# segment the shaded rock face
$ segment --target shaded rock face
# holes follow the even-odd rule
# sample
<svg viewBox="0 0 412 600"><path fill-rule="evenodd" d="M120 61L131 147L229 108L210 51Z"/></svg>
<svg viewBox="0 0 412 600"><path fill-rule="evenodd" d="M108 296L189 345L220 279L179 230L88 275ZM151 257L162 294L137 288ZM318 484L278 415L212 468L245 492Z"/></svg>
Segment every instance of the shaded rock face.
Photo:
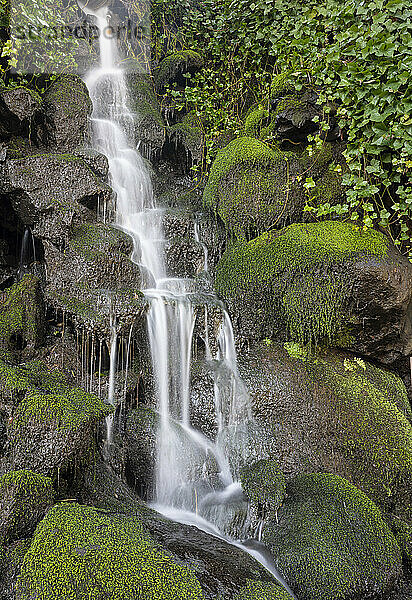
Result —
<svg viewBox="0 0 412 600"><path fill-rule="evenodd" d="M228 249L218 266L216 284L219 291L228 302L240 337L253 340L277 338L312 344L327 343L333 346L345 347L386 364L392 364L411 353L411 334L412 266L406 258L402 257L383 235L374 231L362 233L353 225L328 221L315 224L295 224L276 233L267 233L245 244L237 244Z"/></svg>
<svg viewBox="0 0 412 600"><path fill-rule="evenodd" d="M34 225L34 232L41 237L48 237L57 242L64 237L77 213L82 219L87 213L83 207L88 207L96 209L98 204L108 202L111 196L111 189L95 175L93 171L83 159L73 155L40 155L8 161L5 181L3 185L4 192L8 193L15 211L19 216L24 224Z"/></svg>
<svg viewBox="0 0 412 600"><path fill-rule="evenodd" d="M378 509L369 498L345 480L330 474L296 476L287 486L287 498L277 514L278 518L267 523L263 533L263 540L270 550L276 563L297 596L302 600L333 600L337 598L350 600L382 597L393 588L401 573L401 553L394 537Z"/></svg>
<svg viewBox="0 0 412 600"><path fill-rule="evenodd" d="M43 113L45 123L42 142L61 151L82 145L86 140L88 132L88 120L92 110L92 104L86 86L79 76L73 75L62 75L57 81L52 84L43 97Z"/></svg>
<svg viewBox="0 0 412 600"><path fill-rule="evenodd" d="M282 471L291 476L300 473L327 471L344 477L362 490L383 509L407 519L411 506L409 487L412 477L412 444L411 411L404 385L400 378L351 355L326 352L311 356L295 344L289 344L290 357L282 347L254 348L249 355L241 358L240 371L251 394L255 416L259 422L271 428L273 435L270 456L277 460Z"/></svg>
<svg viewBox="0 0 412 600"><path fill-rule="evenodd" d="M35 119L39 114L41 106L40 98L35 92L23 87L3 89L0 93L0 114L2 122L1 128L3 137L6 139L12 134L22 134L29 138L30 129Z"/></svg>

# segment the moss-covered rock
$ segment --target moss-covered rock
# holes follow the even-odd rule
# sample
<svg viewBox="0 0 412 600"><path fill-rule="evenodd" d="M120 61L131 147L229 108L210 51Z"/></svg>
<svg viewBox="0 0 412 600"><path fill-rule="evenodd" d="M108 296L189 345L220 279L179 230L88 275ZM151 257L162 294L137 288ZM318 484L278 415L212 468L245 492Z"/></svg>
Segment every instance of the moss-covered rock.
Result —
<svg viewBox="0 0 412 600"><path fill-rule="evenodd" d="M161 108L153 86L153 80L148 74L129 74L128 79L130 94L130 98L135 114L135 121L134 121L136 137L141 145L140 149L148 148L149 154L153 151L159 152L163 146L166 134L166 129L161 112Z"/></svg>
<svg viewBox="0 0 412 600"><path fill-rule="evenodd" d="M181 50L165 57L154 72L155 83L158 91L162 91L167 85L175 82L178 84L185 85L185 78L182 76L187 73L193 74L200 69L203 64L203 60L200 54L192 50Z"/></svg>
<svg viewBox="0 0 412 600"><path fill-rule="evenodd" d="M38 523L53 503L54 495L52 480L48 478L28 470L6 472L0 479L0 536L3 544L8 544L13 541L25 537L30 537Z"/></svg>
<svg viewBox="0 0 412 600"><path fill-rule="evenodd" d="M408 572L412 572L412 525L405 522L394 515L391 515L387 517L390 527L394 534L398 544L401 549L405 567Z"/></svg>
<svg viewBox="0 0 412 600"><path fill-rule="evenodd" d="M4 562L3 567L0 573L0 592L2 600L15 600L16 596L16 591L17 579L20 574L21 567L23 563L24 557L30 547L31 539L23 539L15 542L8 546L4 551Z"/></svg>
<svg viewBox="0 0 412 600"><path fill-rule="evenodd" d="M41 98L35 91L23 86L6 88L0 89L0 114L2 122L1 130L4 130L4 137L8 137L8 134L20 134L29 137L34 119L40 110L41 104Z"/></svg>
<svg viewBox="0 0 412 600"><path fill-rule="evenodd" d="M61 504L52 509L38 527L29 550L25 556L19 580L17 597L22 600L36 596L46 600L90 597L135 599L152 600L164 599L201 600L203 596L200 584L192 570L176 563L168 554L154 544L138 519L109 515L90 507L73 504Z"/></svg>
<svg viewBox="0 0 412 600"><path fill-rule="evenodd" d="M296 177L303 168L295 154L272 148L255 138L245 136L234 140L219 152L212 166L204 193L204 203L217 213L226 225L227 229L240 239L250 239L272 227L281 227L288 222L300 220L305 202L304 188Z"/></svg>
<svg viewBox="0 0 412 600"><path fill-rule="evenodd" d="M39 281L35 276L25 274L20 281L12 285L3 295L3 301L0 305L0 353L7 358L18 358L23 352L26 357L43 342L45 331L45 312L42 294Z"/></svg>
<svg viewBox="0 0 412 600"><path fill-rule="evenodd" d="M386 512L394 512L405 520L410 519L411 507L410 489L412 478L412 441L411 412L405 386L399 377L348 353L320 351L314 355L304 348L288 344L287 351L272 344L264 348L254 348L249 357L240 358L240 369L250 392L256 420L271 428L273 436L273 455L282 471L291 474L318 471L328 471L344 477L363 491Z"/></svg>
<svg viewBox="0 0 412 600"><path fill-rule="evenodd" d="M401 551L377 506L364 494L344 479L330 474L309 474L296 477L287 485L287 498L278 512L278 520L267 523L263 533L263 541L270 549L278 567L300 600L353 600L383 595L393 588L401 573Z"/></svg>
<svg viewBox="0 0 412 600"><path fill-rule="evenodd" d="M393 362L411 353L412 265L394 249L383 234L373 230L363 231L354 224L329 221L309 224L294 224L278 232L266 233L248 243L238 242L227 250L217 268L216 289L229 304L242 335L247 338L272 338L282 334L292 341L317 344L322 343L346 347L375 357L387 363Z"/></svg>
<svg viewBox="0 0 412 600"><path fill-rule="evenodd" d="M51 146L55 146L60 150L71 149L83 144L88 132L88 119L92 111L92 105L86 85L78 75L61 75L49 88L43 98L43 112L45 121L44 142Z"/></svg>
<svg viewBox="0 0 412 600"><path fill-rule="evenodd" d="M284 500L286 487L285 478L276 461L263 459L241 469L241 481L243 490L251 502L262 507L267 518L273 517Z"/></svg>
<svg viewBox="0 0 412 600"><path fill-rule="evenodd" d="M19 367L12 367L4 363L0 363L1 386L7 389L18 405L12 408L7 426L8 452L2 463L2 469L30 469L45 475L54 474L57 469L63 469L77 462L91 460L94 449L93 441L98 422L114 410L102 400L84 390L68 385L65 376L57 370L47 370L42 363L33 362Z"/></svg>

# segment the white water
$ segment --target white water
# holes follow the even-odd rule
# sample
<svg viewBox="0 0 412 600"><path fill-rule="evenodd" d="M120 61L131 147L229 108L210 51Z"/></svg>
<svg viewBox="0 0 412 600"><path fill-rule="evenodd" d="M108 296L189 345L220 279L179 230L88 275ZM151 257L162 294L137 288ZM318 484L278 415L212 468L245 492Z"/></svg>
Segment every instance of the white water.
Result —
<svg viewBox="0 0 412 600"><path fill-rule="evenodd" d="M241 440L237 436L238 427L242 432L251 418L249 395L238 373L232 326L228 315L224 310L218 336L218 353L216 357L226 374L222 386L218 377L215 382L215 400L218 431L217 441L212 441L191 427L190 402L190 368L192 357L192 342L196 319L195 308L191 301L191 293L196 292L196 284L193 280L168 278L162 253L166 242L162 225L163 209L155 206L150 177L144 161L136 149L133 137L133 116L130 111L125 76L119 67L115 42L100 35L101 66L90 73L86 80L94 108L92 118L94 147L108 157L111 184L116 196L116 225L131 236L134 246L132 260L141 267L147 281L144 292L150 303L147 322L160 418L157 440L156 505L159 511L183 522L188 519L196 526L235 544L220 532L240 505L244 509L245 503L240 485L234 478L231 471L227 444L219 444L219 438ZM110 357L109 400L115 406L115 381L117 332L113 322ZM106 27L107 8L97 10L95 15L100 32ZM205 306L205 336L208 359L210 356L207 311ZM113 420L108 418L107 445L111 442ZM204 270L208 267L207 247L205 253ZM194 236L199 240L197 225ZM265 560L256 556L267 567Z"/></svg>

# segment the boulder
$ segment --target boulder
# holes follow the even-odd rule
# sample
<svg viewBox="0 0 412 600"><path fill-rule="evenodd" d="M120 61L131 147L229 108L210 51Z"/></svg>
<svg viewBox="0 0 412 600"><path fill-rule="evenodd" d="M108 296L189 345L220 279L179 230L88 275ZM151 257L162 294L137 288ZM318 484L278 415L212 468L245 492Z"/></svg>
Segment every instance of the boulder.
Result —
<svg viewBox="0 0 412 600"><path fill-rule="evenodd" d="M28 469L44 475L54 475L58 470L62 471L82 460L86 463L93 458L94 437L98 423L104 417L111 413L113 409L102 400L84 390L67 385L65 376L57 370L47 370L40 362L31 362L19 367L12 367L5 363L0 363L1 387L6 389L13 399L7 403L10 416L7 426L7 453L1 464L1 471Z"/></svg>
<svg viewBox="0 0 412 600"><path fill-rule="evenodd" d="M161 111L161 109L153 84L153 80L148 74L127 74L132 106L134 113L134 123L136 140L139 144L139 151L145 156L150 159L152 155L159 155L165 141L166 135L166 130Z"/></svg>
<svg viewBox="0 0 412 600"><path fill-rule="evenodd" d="M167 85L175 83L184 88L187 82L183 75L188 73L193 74L197 72L203 65L203 60L200 54L192 50L182 50L169 55L164 58L154 72L154 78L157 91L161 94Z"/></svg>
<svg viewBox="0 0 412 600"><path fill-rule="evenodd" d="M320 351L313 355L307 349L296 344L287 344L287 350L270 343L270 346L254 347L249 354L241 357L239 368L251 396L255 419L272 430L272 444L268 455L277 461L282 471L290 476L308 472L327 471L344 477L364 492L385 511L395 513L405 520L410 519L411 503L410 488L412 477L412 414L403 382L399 377L351 354L334 351Z"/></svg>
<svg viewBox="0 0 412 600"><path fill-rule="evenodd" d="M47 90L43 98L43 115L45 123L43 143L60 151L67 151L83 145L87 138L89 126L89 120L92 110L92 105L86 85L78 75L61 75Z"/></svg>
<svg viewBox="0 0 412 600"><path fill-rule="evenodd" d="M12 134L23 134L27 138L31 134L30 130L35 118L39 113L41 106L41 100L38 94L33 90L22 86L16 87L4 88L0 90L0 116L2 123L0 136L7 138Z"/></svg>
<svg viewBox="0 0 412 600"><path fill-rule="evenodd" d="M292 225L278 232L265 233L249 242L239 242L228 248L217 267L216 290L228 303L239 334L242 338L251 340L273 338L318 345L322 344L344 347L387 364L393 364L412 353L412 264L394 248L383 234L373 230L363 231L354 224L331 221L317 223Z"/></svg>
<svg viewBox="0 0 412 600"><path fill-rule="evenodd" d="M210 171L209 177L203 195L204 204L212 209L223 221L227 230L237 238L243 240L249 240L269 229L275 227L279 228L288 223L301 220L306 197L302 182L298 180L298 175L305 170L304 165L295 154L271 148L266 144L251 137L241 137L230 142L226 147L219 151Z"/></svg>
<svg viewBox="0 0 412 600"><path fill-rule="evenodd" d="M38 523L53 504L54 496L53 484L51 479L28 470L6 472L0 479L0 537L3 544L11 542L32 535Z"/></svg>
<svg viewBox="0 0 412 600"><path fill-rule="evenodd" d="M88 163L77 155L39 154L7 161L5 178L3 182L3 192L8 194L13 208L24 225L33 226L33 232L37 237L49 239L58 246L63 245L72 225L90 219L88 208L95 210L109 203L112 193L108 185L98 178Z"/></svg>
<svg viewBox="0 0 412 600"><path fill-rule="evenodd" d="M40 592L45 600L57 598L56 591L64 590L66 595L79 599L91 593L97 588L104 597L118 596L125 599L164 600L213 600L218 597L230 600L257 596L239 596L239 591L245 588L251 590L260 585L279 590L277 595L259 597L289 600L267 572L250 557L238 549L189 526L175 524L146 508L136 507L134 512L127 514L85 506L64 503L55 506L38 526L29 550L24 559L18 584L17 598L21 600L27 599Z"/></svg>
<svg viewBox="0 0 412 600"><path fill-rule="evenodd" d="M287 497L277 514L277 519L267 523L263 530L263 541L270 550L279 569L300 600L364 600L371 598L383 597L394 588L402 572L401 553L394 537L384 520L380 511L368 497L344 479L331 474L318 474L299 475L287 485Z"/></svg>

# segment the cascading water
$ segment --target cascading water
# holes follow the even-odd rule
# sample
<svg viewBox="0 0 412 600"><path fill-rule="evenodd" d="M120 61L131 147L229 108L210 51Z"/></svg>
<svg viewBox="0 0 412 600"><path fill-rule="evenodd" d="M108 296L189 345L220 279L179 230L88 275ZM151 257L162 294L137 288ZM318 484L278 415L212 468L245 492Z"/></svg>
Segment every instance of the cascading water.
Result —
<svg viewBox="0 0 412 600"><path fill-rule="evenodd" d="M133 116L129 109L127 85L123 70L119 68L115 41L100 34L100 67L93 70L85 80L94 106L92 120L94 147L108 157L111 184L116 196L116 225L131 236L134 246L132 260L142 268L142 277L147 279L144 293L150 304L147 320L154 376L156 381L160 424L157 439L157 463L155 505L160 512L178 521L193 523L201 529L237 544L219 531L231 515L227 508L233 500L245 505L240 484L234 480L228 455L232 441L251 418L249 397L238 372L232 327L228 313L222 310L222 321L218 336L218 355L216 359L222 363L225 374L223 385L217 376L214 388L218 430L216 443L191 427L190 418L190 371L195 314L190 294L196 289L194 281L167 277L163 254L165 243L162 224L164 210L155 206L150 177L144 161L135 148L133 140ZM110 369L109 401L114 404L116 359L116 328L113 320ZM93 13L99 29L102 33L107 25L107 8L101 8ZM207 306L205 306L205 332L207 358L211 359L207 318ZM280 580L279 576L256 551L247 549ZM108 424L108 445L111 438L112 420ZM207 270L207 248L203 267ZM199 240L197 225L194 236Z"/></svg>

